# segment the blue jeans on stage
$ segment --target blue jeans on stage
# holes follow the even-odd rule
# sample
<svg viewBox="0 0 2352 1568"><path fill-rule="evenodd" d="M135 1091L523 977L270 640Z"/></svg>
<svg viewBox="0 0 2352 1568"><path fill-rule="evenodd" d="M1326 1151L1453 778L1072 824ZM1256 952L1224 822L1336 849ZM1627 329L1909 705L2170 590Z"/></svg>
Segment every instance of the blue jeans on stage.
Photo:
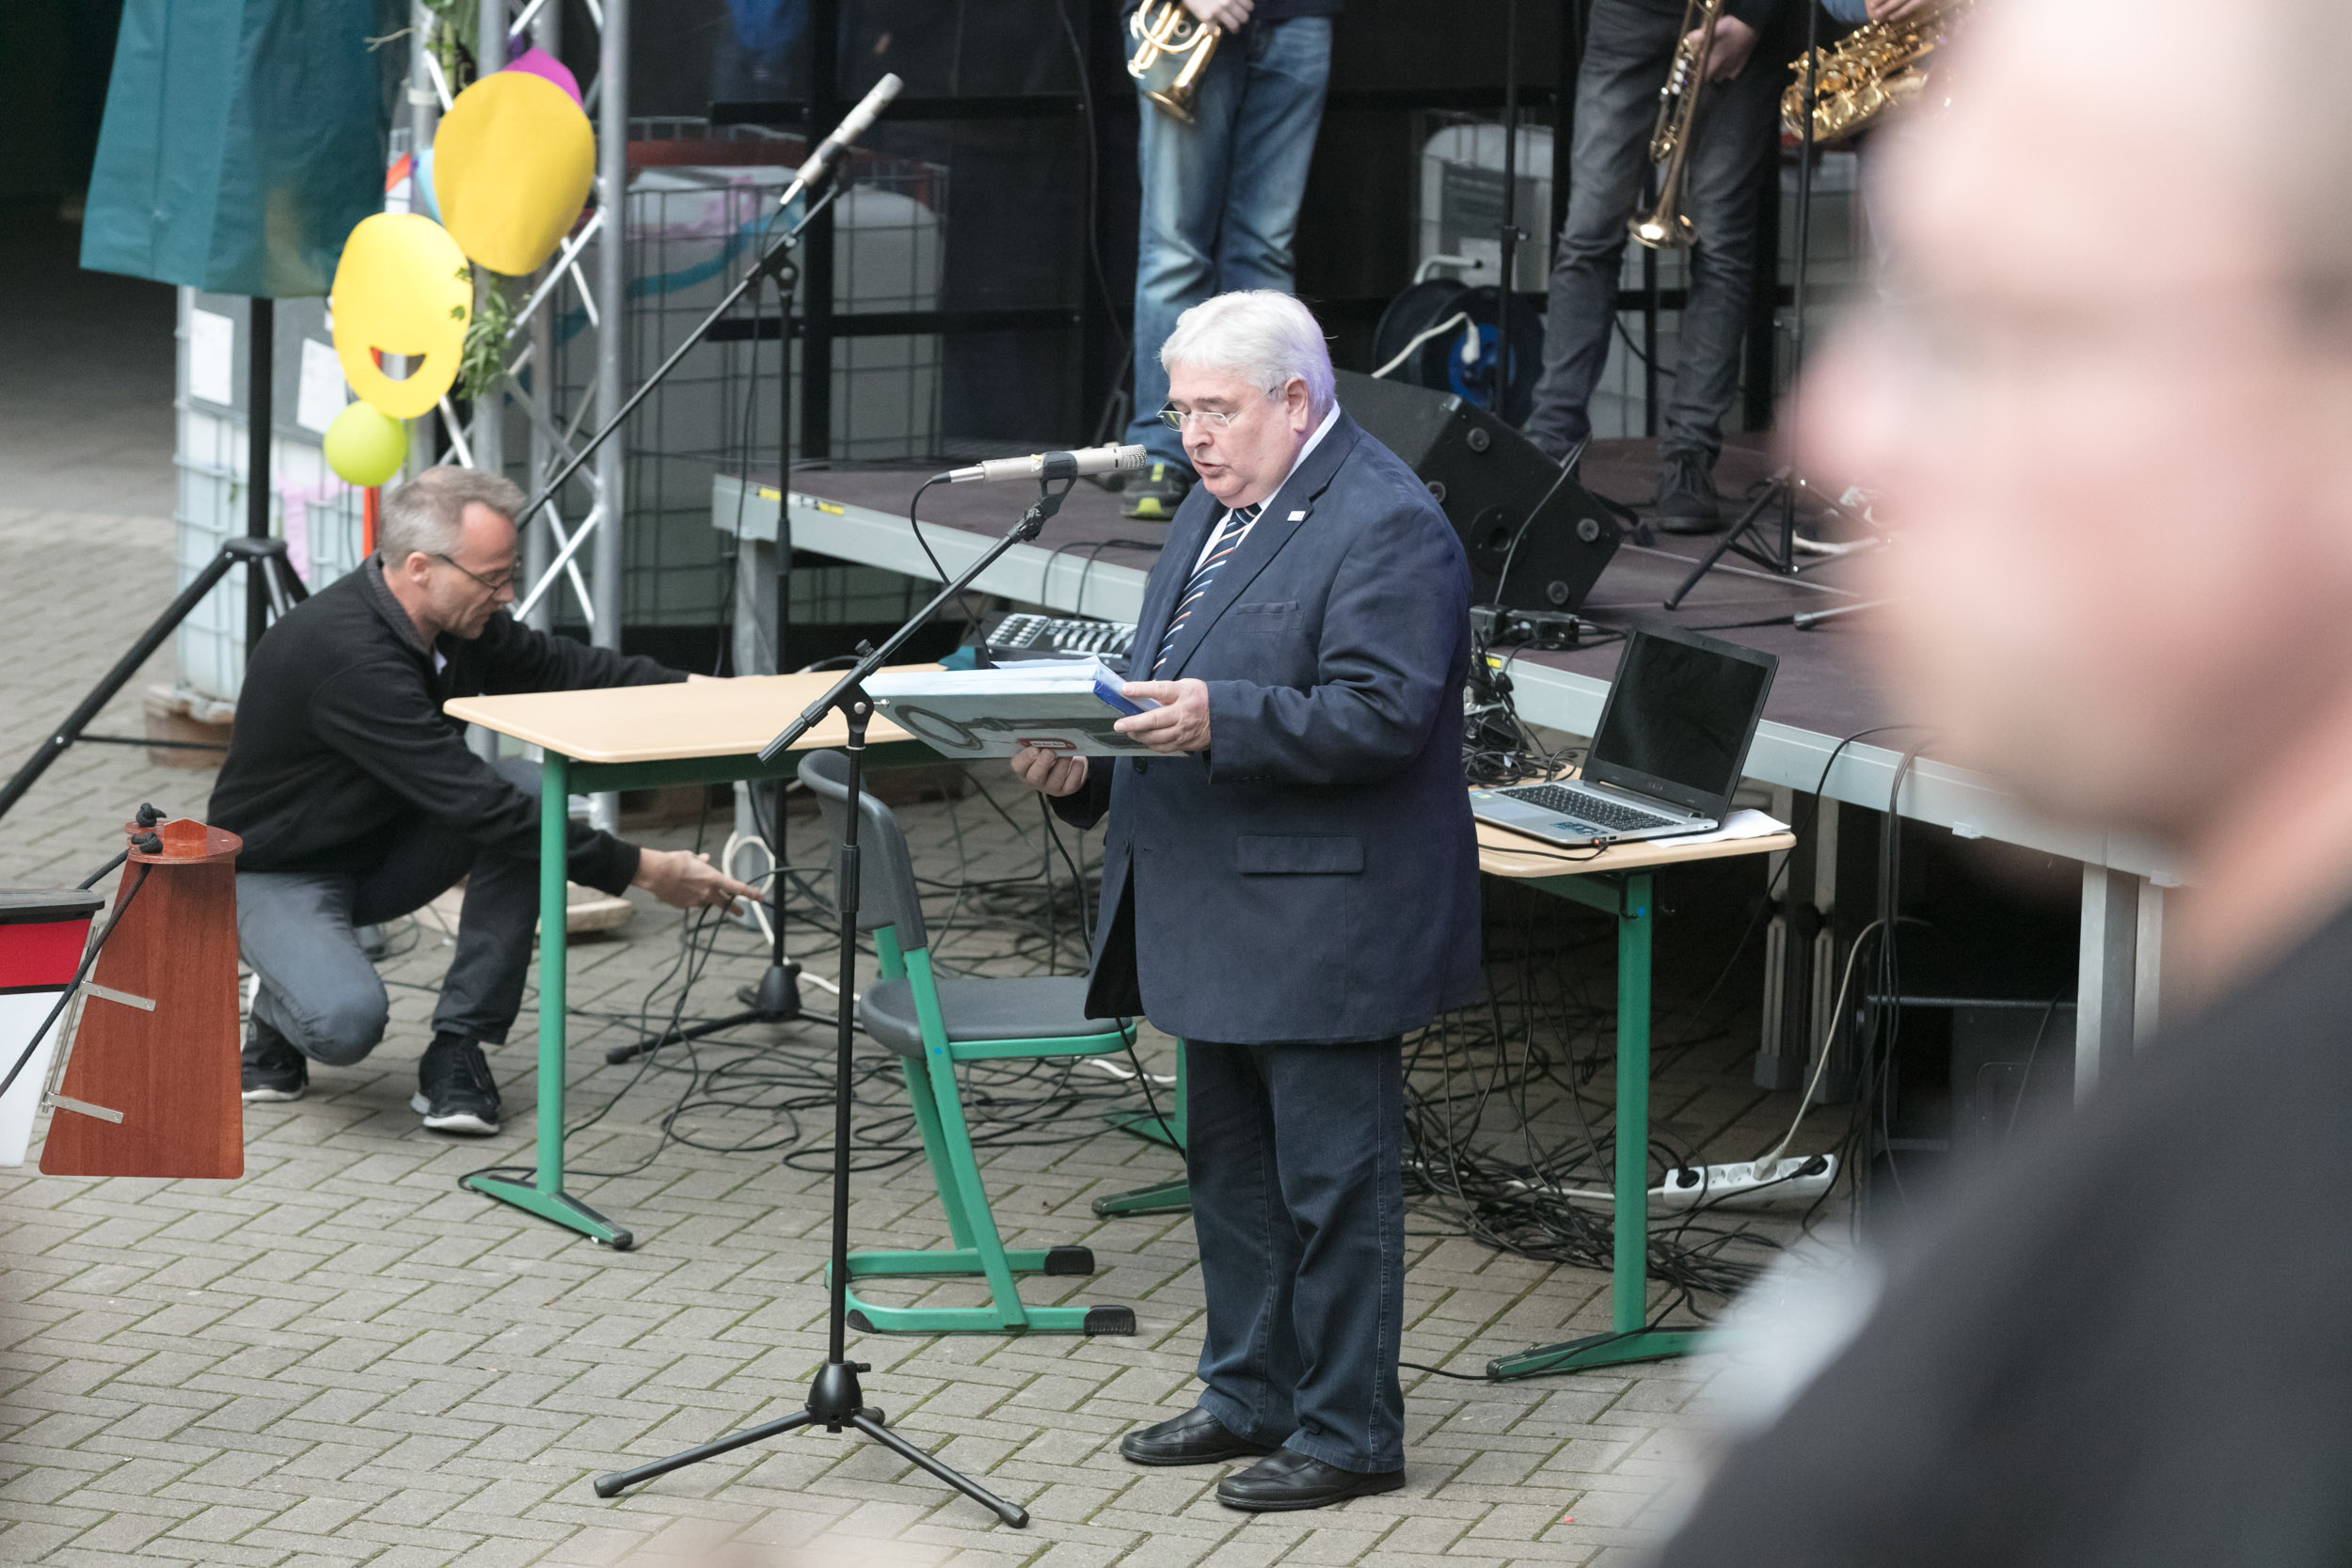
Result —
<svg viewBox="0 0 2352 1568"><path fill-rule="evenodd" d="M1157 355L1183 310L1219 293L1248 289L1294 290L1293 241L1324 103L1329 65L1331 23L1328 17L1304 17L1248 27L1222 41L1198 88L1195 124L1185 125L1139 96L1141 206L1134 320L1134 417L1125 440L1147 447L1154 460L1183 462L1180 436L1156 418L1168 398L1168 378Z"/></svg>

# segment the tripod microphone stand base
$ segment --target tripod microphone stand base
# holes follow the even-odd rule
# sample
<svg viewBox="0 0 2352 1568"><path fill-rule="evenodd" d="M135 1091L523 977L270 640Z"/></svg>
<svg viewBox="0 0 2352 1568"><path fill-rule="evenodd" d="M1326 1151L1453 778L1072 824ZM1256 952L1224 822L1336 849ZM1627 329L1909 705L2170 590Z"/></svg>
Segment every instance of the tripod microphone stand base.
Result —
<svg viewBox="0 0 2352 1568"><path fill-rule="evenodd" d="M644 1465L597 1477L592 1486L599 1497L611 1498L629 1487L675 1470L740 1448L806 1427L820 1426L834 1433L850 1427L994 1512L1008 1525L1017 1528L1027 1527L1030 1517L1025 1509L999 1497L887 1429L883 1411L865 1406L857 1374L872 1369L865 1363L830 1362L818 1371L804 1407L788 1416L757 1425Z"/></svg>
<svg viewBox="0 0 2352 1568"><path fill-rule="evenodd" d="M920 1469L987 1507L1009 1527L1025 1528L1027 1511L1001 1498L886 1428L881 1412L864 1406L856 1374L871 1369L847 1360L850 1148L852 1128L853 1023L849 1010L855 993L860 895L864 881L859 829L863 807L864 756L873 704L860 684L879 669L938 610L989 569L1013 545L1032 540L1076 482L1074 475L1040 483L1040 497L1015 526L860 662L761 751L762 763L772 763L829 713L839 712L846 729L847 779L834 879L840 1005L835 1013L831 1247L828 1279L828 1353L803 1410L638 1467L599 1477L592 1484L599 1497L612 1497L631 1485L752 1443L816 1424L834 1432L852 1427Z"/></svg>
<svg viewBox="0 0 2352 1568"><path fill-rule="evenodd" d="M698 1039L750 1024L776 1024L803 1022L832 1026L837 1022L835 1015L804 1009L799 991L800 964L788 960L771 964L755 985L739 988L738 996L745 1009L736 1014L640 1039L607 1051L605 1058L609 1065L621 1065L637 1059L673 1042Z"/></svg>
<svg viewBox="0 0 2352 1568"><path fill-rule="evenodd" d="M1727 553L1736 553L1776 575L1794 577L1797 570L1790 558L1793 550L1792 490L1801 483L1790 467L1779 469L1663 603L1667 610L1677 609L1684 598ZM1773 541L1765 535L1759 519L1772 507L1783 511L1781 538Z"/></svg>

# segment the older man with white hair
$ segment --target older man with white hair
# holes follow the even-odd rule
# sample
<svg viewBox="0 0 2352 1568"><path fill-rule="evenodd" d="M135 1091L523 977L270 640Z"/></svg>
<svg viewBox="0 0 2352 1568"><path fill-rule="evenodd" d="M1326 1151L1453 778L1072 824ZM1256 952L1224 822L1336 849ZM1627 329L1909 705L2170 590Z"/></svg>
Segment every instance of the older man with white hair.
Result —
<svg viewBox="0 0 2352 1568"><path fill-rule="evenodd" d="M1461 694L1468 657L1468 568L1454 533L1411 470L1339 409L1322 332L1304 305L1271 290L1216 295L1183 314L1162 350L1171 393L1166 415L1202 482L1178 512L1144 596L1126 691L1159 705L1118 724L1156 754L1113 761L1024 752L1013 768L1082 827L1108 814L1089 1013L1143 1016L1186 1042L1189 1180L1208 1303L1198 1408L1127 1435L1120 1452L1142 1465L1260 1461L1218 1484L1219 1501L1248 1512L1314 1508L1402 1485L1402 1035L1479 994L1479 920L1475 848L1461 766Z"/></svg>
<svg viewBox="0 0 2352 1568"><path fill-rule="evenodd" d="M1900 267L1889 306L1819 368L1806 405L1816 473L1869 481L1899 535L1883 555L1900 715L1937 725L1936 753L1994 770L2046 816L2168 844L2193 885L2167 908L2170 1022L2090 1099L1889 1261L1876 1303L1848 1344L1722 1471L1663 1558L1670 1568L2312 1568L2352 1561L2352 1189L2343 1161L2352 1106L2352 107L2336 76L2352 47L2352 10L2340 0L2035 0L1981 8L1952 65L1949 112L1905 129L1880 172Z"/></svg>

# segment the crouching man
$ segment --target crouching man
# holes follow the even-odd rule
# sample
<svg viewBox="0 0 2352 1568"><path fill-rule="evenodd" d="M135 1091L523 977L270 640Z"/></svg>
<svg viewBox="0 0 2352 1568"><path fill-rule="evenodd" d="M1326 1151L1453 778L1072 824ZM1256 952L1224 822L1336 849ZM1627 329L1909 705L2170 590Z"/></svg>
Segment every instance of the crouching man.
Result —
<svg viewBox="0 0 2352 1568"><path fill-rule="evenodd" d="M211 799L210 820L244 837L237 884L240 949L260 983L242 1058L245 1101L294 1101L306 1089L310 1061L345 1067L365 1058L385 1036L388 992L357 931L419 909L463 879L467 883L453 958L444 980L414 1102L429 1130L485 1135L499 1131L500 1100L482 1046L503 1042L520 1007L538 913L539 774L534 764L478 758L442 704L468 695L671 683L700 677L529 629L510 618L522 491L496 474L439 466L384 497L375 555L277 622L258 644L246 673L232 743ZM641 848L574 822L566 863L570 879L615 895L633 884L679 908L714 905L753 892L691 853Z"/></svg>

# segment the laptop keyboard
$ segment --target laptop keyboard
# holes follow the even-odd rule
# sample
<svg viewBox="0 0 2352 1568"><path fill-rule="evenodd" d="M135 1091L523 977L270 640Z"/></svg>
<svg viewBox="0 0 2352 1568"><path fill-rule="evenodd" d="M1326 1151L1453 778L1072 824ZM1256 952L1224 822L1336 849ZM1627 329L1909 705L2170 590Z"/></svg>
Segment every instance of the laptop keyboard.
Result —
<svg viewBox="0 0 2352 1568"><path fill-rule="evenodd" d="M1536 784L1503 789L1498 794L1556 812L1581 823L1619 832L1677 825L1677 819L1623 805L1595 795L1552 784Z"/></svg>

